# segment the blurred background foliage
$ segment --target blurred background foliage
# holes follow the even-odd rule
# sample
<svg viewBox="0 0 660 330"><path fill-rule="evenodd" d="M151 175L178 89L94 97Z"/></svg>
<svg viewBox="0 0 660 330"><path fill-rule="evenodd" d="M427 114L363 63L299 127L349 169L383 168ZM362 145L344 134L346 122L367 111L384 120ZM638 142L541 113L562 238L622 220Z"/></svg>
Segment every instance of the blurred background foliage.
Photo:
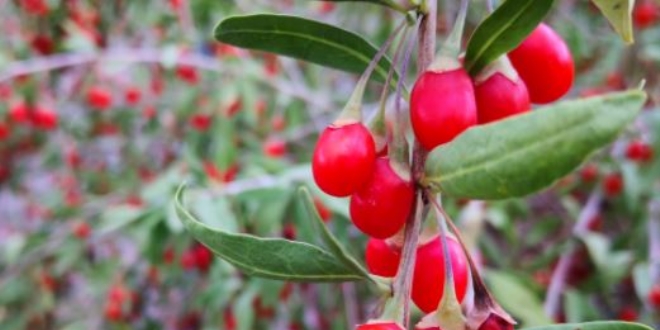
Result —
<svg viewBox="0 0 660 330"><path fill-rule="evenodd" d="M143 0L13 0L0 2L0 208L0 329L345 329L371 316L379 300L375 293L358 284L292 284L245 277L188 237L169 203L178 184L189 182L190 208L207 224L230 231L312 241L312 227L295 190L300 184L312 187L321 216L355 254L361 256L366 239L349 223L347 201L325 196L313 186L308 163L317 133L334 119L354 87L356 76L279 57L239 49L212 41L213 26L230 15L264 12L298 15L345 27L378 45L386 39L397 19L394 13L371 4L289 0ZM653 283L660 284L660 213L658 182L660 164L653 155L660 147L660 116L656 107L659 98L660 30L657 3L639 0L637 6L653 6L652 15L636 9L636 44L627 48L588 1L558 1L549 22L567 39L576 60L578 79L570 98L583 97L638 86L644 78L651 98L639 120L609 150L597 155L586 166L548 190L526 199L487 203L461 200L445 202L482 260L490 286L501 302L523 325L602 319L636 320L657 325L660 307L647 300ZM545 315L543 301L558 293L547 287L560 273L565 275L566 293L554 304L555 320ZM441 1L439 34L445 34L456 11L456 3ZM481 1L475 1L468 18L473 28L487 12ZM381 86L372 84L366 110L373 113Z"/></svg>

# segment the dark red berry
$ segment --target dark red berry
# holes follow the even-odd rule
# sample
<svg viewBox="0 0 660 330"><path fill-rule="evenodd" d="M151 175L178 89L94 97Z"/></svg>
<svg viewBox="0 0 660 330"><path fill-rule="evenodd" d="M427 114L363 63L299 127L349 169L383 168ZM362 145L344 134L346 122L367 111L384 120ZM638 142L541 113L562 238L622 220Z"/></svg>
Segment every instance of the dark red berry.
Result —
<svg viewBox="0 0 660 330"><path fill-rule="evenodd" d="M370 238L366 246L365 257L367 268L369 272L375 275L385 277L393 277L396 275L399 265L401 257L401 253L400 249L390 245L384 240Z"/></svg>
<svg viewBox="0 0 660 330"><path fill-rule="evenodd" d="M629 160L642 163L650 161L653 157L653 151L652 147L648 144L640 140L633 140L627 145L626 152L626 156Z"/></svg>
<svg viewBox="0 0 660 330"><path fill-rule="evenodd" d="M566 94L573 84L575 72L573 59L569 49L564 41L551 27L542 23L535 29L527 39L514 50L509 53L509 57L516 70L526 85L532 103L543 104L553 102Z"/></svg>
<svg viewBox="0 0 660 330"><path fill-rule="evenodd" d="M444 291L445 279L445 271L443 249L439 236L418 248L413 279L412 292L412 299L419 308L426 313L436 310ZM454 285L459 302L463 300L467 289L469 270L467 260L459 243L452 238L448 238L447 240L454 278Z"/></svg>
<svg viewBox="0 0 660 330"><path fill-rule="evenodd" d="M619 312L617 318L622 321L635 322L638 318L638 314L637 310L632 307L623 307Z"/></svg>
<svg viewBox="0 0 660 330"><path fill-rule="evenodd" d="M622 191L624 186L623 185L623 180L622 176L618 173L612 173L607 175L604 179L603 184L603 189L605 193L609 197L615 197L619 195Z"/></svg>
<svg viewBox="0 0 660 330"><path fill-rule="evenodd" d="M599 170L597 165L592 163L590 163L586 165L581 169L580 174L581 180L588 183L593 182L597 179L599 174Z"/></svg>
<svg viewBox="0 0 660 330"><path fill-rule="evenodd" d="M9 137L10 133L10 129L8 125L9 124L3 123L5 122L0 121L0 141L1 141Z"/></svg>
<svg viewBox="0 0 660 330"><path fill-rule="evenodd" d="M530 110L530 105L529 94L525 85L511 66L507 58L503 57L501 60L503 68L492 72L487 67L486 71L475 79L475 96L478 114L478 124L484 124L495 121L526 112Z"/></svg>
<svg viewBox="0 0 660 330"><path fill-rule="evenodd" d="M372 136L368 129L361 123L351 123L343 125L331 125L322 132L314 151L312 163L313 176L318 187L327 194L337 197L347 197L360 189L370 180L375 164L375 144Z"/></svg>
<svg viewBox="0 0 660 330"><path fill-rule="evenodd" d="M130 105L135 105L140 102L141 96L141 92L139 88L137 87L131 87L126 90L125 95L125 99L127 104Z"/></svg>
<svg viewBox="0 0 660 330"><path fill-rule="evenodd" d="M495 314L491 313L485 321L479 326L478 330L514 330L513 324L499 316Z"/></svg>
<svg viewBox="0 0 660 330"><path fill-rule="evenodd" d="M402 228L410 212L414 197L414 187L411 181L403 178L393 169L389 158L378 158L374 170L369 181L360 189L352 195L350 203L350 214L352 222L364 233L374 238L383 239L393 236Z"/></svg>
<svg viewBox="0 0 660 330"><path fill-rule="evenodd" d="M648 296L648 300L650 304L654 309L659 310L660 310L660 285L655 284L650 291Z"/></svg>
<svg viewBox="0 0 660 330"><path fill-rule="evenodd" d="M412 126L416 137L426 150L431 150L437 146L448 142L467 129L477 123L477 112L473 84L467 73L462 67L451 71L437 72L429 70L423 73L416 82L411 93L410 112Z"/></svg>

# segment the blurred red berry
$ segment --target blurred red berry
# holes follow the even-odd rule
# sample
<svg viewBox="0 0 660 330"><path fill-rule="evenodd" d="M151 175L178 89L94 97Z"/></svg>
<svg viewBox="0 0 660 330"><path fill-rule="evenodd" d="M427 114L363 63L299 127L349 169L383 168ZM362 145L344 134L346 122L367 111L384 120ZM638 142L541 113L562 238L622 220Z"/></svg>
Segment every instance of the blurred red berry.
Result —
<svg viewBox="0 0 660 330"><path fill-rule="evenodd" d="M271 121L271 127L273 131L278 132L282 131L285 127L286 126L286 122L283 116L279 115L275 116L274 116Z"/></svg>
<svg viewBox="0 0 660 330"><path fill-rule="evenodd" d="M112 106L112 96L110 92L106 89L100 86L92 86L87 92L87 101L90 106L96 109L101 110L106 110Z"/></svg>
<svg viewBox="0 0 660 330"><path fill-rule="evenodd" d="M190 124L194 129L198 131L203 132L207 131L210 127L212 123L212 119L211 115L207 114L198 113L193 115L190 120Z"/></svg>
<svg viewBox="0 0 660 330"><path fill-rule="evenodd" d="M108 302L105 308L104 313L106 319L111 322L119 322L121 321L123 317L122 304L115 301L111 301L109 302Z"/></svg>
<svg viewBox="0 0 660 330"><path fill-rule="evenodd" d="M10 129L8 125L9 124L3 123L5 122L0 121L0 141L1 141L9 137L10 133Z"/></svg>
<svg viewBox="0 0 660 330"><path fill-rule="evenodd" d="M597 165L592 163L588 163L590 164L586 164L580 171L580 174L581 180L587 183L593 182L597 179L599 174L599 170Z"/></svg>
<svg viewBox="0 0 660 330"><path fill-rule="evenodd" d="M621 309L618 314L617 318L622 321L635 322L638 318L638 312L632 307L626 306Z"/></svg>
<svg viewBox="0 0 660 330"><path fill-rule="evenodd" d="M643 0L636 3L632 13L633 22L637 28L644 29L655 25L660 17L660 13L659 6L652 0Z"/></svg>
<svg viewBox="0 0 660 330"><path fill-rule="evenodd" d="M603 187L605 194L609 197L615 197L619 195L622 191L624 186L623 185L623 180L622 176L618 173L609 173L604 179L603 183Z"/></svg>
<svg viewBox="0 0 660 330"><path fill-rule="evenodd" d="M282 231L282 237L288 240L295 240L297 231L295 225L292 223L286 223L283 228Z"/></svg>
<svg viewBox="0 0 660 330"><path fill-rule="evenodd" d="M194 85L198 83L200 78L197 70L193 66L185 65L182 64L176 67L176 74L178 78L187 83L191 85Z"/></svg>
<svg viewBox="0 0 660 330"><path fill-rule="evenodd" d="M23 102L17 102L10 106L8 113L10 120L15 123L25 123L29 122L30 118L29 110L27 104Z"/></svg>
<svg viewBox="0 0 660 330"><path fill-rule="evenodd" d="M76 237L80 239L84 239L88 238L91 233L91 229L90 225L86 222L79 222L74 225L73 232Z"/></svg>
<svg viewBox="0 0 660 330"><path fill-rule="evenodd" d="M139 88L137 87L131 87L126 90L125 95L125 99L127 104L131 105L135 105L140 102L141 96L141 92Z"/></svg>
<svg viewBox="0 0 660 330"><path fill-rule="evenodd" d="M650 304L654 309L659 310L660 310L660 285L656 284L652 288L649 293L648 298Z"/></svg>
<svg viewBox="0 0 660 330"><path fill-rule="evenodd" d="M32 48L38 53L42 55L48 55L53 53L55 46L51 38L47 36L39 34L34 37L31 42Z"/></svg>
<svg viewBox="0 0 660 330"><path fill-rule="evenodd" d="M20 0L20 6L28 13L37 16L44 16L48 14L49 10L48 5L46 0Z"/></svg>
<svg viewBox="0 0 660 330"><path fill-rule="evenodd" d="M58 124L58 117L56 112L49 108L41 106L36 106L32 115L32 121L33 125L39 129L44 130L52 130L56 128Z"/></svg>
<svg viewBox="0 0 660 330"><path fill-rule="evenodd" d="M646 162L650 161L653 157L653 151L652 147L648 144L640 140L633 140L627 145L626 150L626 155L627 159L637 162Z"/></svg>
<svg viewBox="0 0 660 330"><path fill-rule="evenodd" d="M313 199L315 207L321 219L322 220L327 223L332 217L332 213L327 207L318 197L314 197Z"/></svg>
<svg viewBox="0 0 660 330"><path fill-rule="evenodd" d="M287 150L286 147L286 142L282 140L275 138L270 138L265 141L263 148L263 151L266 156L273 158L280 158L285 155Z"/></svg>
<svg viewBox="0 0 660 330"><path fill-rule="evenodd" d="M243 106L241 98L237 97L234 99L229 103L228 103L223 112L226 117L230 118L237 114L242 108Z"/></svg>

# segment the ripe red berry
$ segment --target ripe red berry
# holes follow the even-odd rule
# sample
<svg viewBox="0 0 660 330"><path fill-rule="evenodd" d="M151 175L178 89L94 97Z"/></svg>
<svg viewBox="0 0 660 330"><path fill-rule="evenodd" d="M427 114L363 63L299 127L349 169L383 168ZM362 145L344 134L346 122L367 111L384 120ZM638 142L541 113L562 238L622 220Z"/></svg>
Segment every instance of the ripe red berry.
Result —
<svg viewBox="0 0 660 330"><path fill-rule="evenodd" d="M499 316L495 314L491 313L485 321L479 326L478 330L514 330L513 324Z"/></svg>
<svg viewBox="0 0 660 330"><path fill-rule="evenodd" d="M612 173L607 175L604 179L603 184L603 189L605 193L608 197L615 197L619 195L622 191L624 186L623 185L623 179L620 173Z"/></svg>
<svg viewBox="0 0 660 330"><path fill-rule="evenodd" d="M650 161L653 157L653 151L652 147L648 144L640 140L633 140L627 145L626 150L626 156L629 160L637 162L646 162Z"/></svg>
<svg viewBox="0 0 660 330"><path fill-rule="evenodd" d="M401 253L400 249L390 245L384 240L370 238L366 246L365 257L367 268L369 272L375 275L385 277L393 277L396 275L399 265L401 257Z"/></svg>
<svg viewBox="0 0 660 330"><path fill-rule="evenodd" d="M100 86L92 86L87 92L87 101L90 106L99 110L106 110L112 106L112 96L110 92L104 88Z"/></svg>
<svg viewBox="0 0 660 330"><path fill-rule="evenodd" d="M197 113L192 116L190 120L190 125L196 130L202 132L207 131L210 127L212 123L212 118L210 114Z"/></svg>
<svg viewBox="0 0 660 330"><path fill-rule="evenodd" d="M419 308L426 313L436 310L444 291L445 279L445 271L443 250L440 238L436 237L418 248L413 279L412 292L412 299ZM454 285L459 302L463 300L467 289L469 272L467 260L459 243L452 238L448 238L447 240L454 278Z"/></svg>
<svg viewBox="0 0 660 330"><path fill-rule="evenodd" d="M188 250L187 250L182 254L180 262L181 262L181 265L184 270L192 270L196 265L196 256L194 250L190 249Z"/></svg>
<svg viewBox="0 0 660 330"><path fill-rule="evenodd" d="M48 14L49 8L46 0L20 0L20 4L23 9L28 13L37 16L44 16Z"/></svg>
<svg viewBox="0 0 660 330"><path fill-rule="evenodd" d="M122 304L115 301L111 301L109 302L108 302L105 308L104 313L106 319L111 322L117 322L121 321L123 317Z"/></svg>
<svg viewBox="0 0 660 330"><path fill-rule="evenodd" d="M467 73L462 67L451 71L437 72L429 70L423 73L416 82L411 93L410 110L411 122L415 135L423 147L427 150L431 150L437 146L448 142L467 129L477 123L477 112L473 84Z"/></svg>
<svg viewBox="0 0 660 330"><path fill-rule="evenodd" d="M56 112L49 108L41 106L36 106L32 115L32 121L34 126L40 129L45 130L51 130L56 128L58 123L58 117Z"/></svg>
<svg viewBox="0 0 660 330"><path fill-rule="evenodd" d="M595 181L598 177L599 173L599 170L597 165L592 163L589 163L582 168L580 172L580 176L582 180L583 181L588 183L591 182Z"/></svg>
<svg viewBox="0 0 660 330"><path fill-rule="evenodd" d="M624 307L619 311L618 315L618 319L622 321L635 322L638 318L638 312L632 307L626 306L628 307Z"/></svg>
<svg viewBox="0 0 660 330"><path fill-rule="evenodd" d="M569 49L564 41L551 27L542 23L532 32L530 36L515 49L509 53L509 58L520 76L525 83L532 103L543 104L553 102L566 94L573 84L575 71L573 59Z"/></svg>
<svg viewBox="0 0 660 330"><path fill-rule="evenodd" d="M177 77L178 77L185 82L191 85L196 85L199 81L199 76L198 72L194 67L187 65L179 65L176 69L176 73Z"/></svg>
<svg viewBox="0 0 660 330"><path fill-rule="evenodd" d="M644 29L655 25L660 17L660 8L654 1L650 0L644 0L636 3L632 13L632 16L634 24L637 28Z"/></svg>
<svg viewBox="0 0 660 330"><path fill-rule="evenodd" d="M405 330L401 326L393 322L384 322L380 323L371 323L359 325L356 328L356 330Z"/></svg>
<svg viewBox="0 0 660 330"><path fill-rule="evenodd" d="M270 138L265 141L263 148L263 151L266 156L273 158L279 158L285 155L287 150L286 147L286 142L282 140L275 138Z"/></svg>
<svg viewBox="0 0 660 330"><path fill-rule="evenodd" d="M15 123L27 123L30 119L30 115L28 107L26 103L22 102L18 102L10 106L8 113L10 120Z"/></svg>
<svg viewBox="0 0 660 330"><path fill-rule="evenodd" d="M313 199L315 207L322 221L327 223L332 217L332 213L327 207L318 197L314 197Z"/></svg>
<svg viewBox="0 0 660 330"><path fill-rule="evenodd" d="M650 304L654 309L659 310L660 310L660 285L655 284L657 285L654 285L649 293L648 298Z"/></svg>
<svg viewBox="0 0 660 330"><path fill-rule="evenodd" d="M318 187L327 194L337 197L345 197L354 193L365 185L371 177L375 164L375 145L372 135L363 124L358 122L342 125L330 125L321 134L314 151L312 163L313 176Z"/></svg>
<svg viewBox="0 0 660 330"><path fill-rule="evenodd" d="M193 249L195 257L195 262L196 266L200 271L204 273L208 271L213 261L213 255L211 251L204 245L198 244Z"/></svg>
<svg viewBox="0 0 660 330"><path fill-rule="evenodd" d="M530 107L529 93L525 84L512 67L508 59L504 57L493 65L503 66L501 69L495 68L489 70L489 68L475 79L475 96L477 107L479 124L484 124L529 111Z"/></svg>
<svg viewBox="0 0 660 330"><path fill-rule="evenodd" d="M1 121L0 122L0 141L1 141L9 137L10 133L10 129L8 125L5 123Z"/></svg>
<svg viewBox="0 0 660 330"><path fill-rule="evenodd" d="M135 105L140 102L141 96L141 92L139 88L137 87L129 87L125 92L125 99L127 104L130 105Z"/></svg>
<svg viewBox="0 0 660 330"><path fill-rule="evenodd" d="M85 239L89 236L91 232L91 228L89 224L86 222L79 222L74 225L73 232L76 237L80 239Z"/></svg>
<svg viewBox="0 0 660 330"><path fill-rule="evenodd" d="M410 212L414 197L414 186L410 180L402 178L400 174L394 171L389 158L378 158L371 177L365 185L352 195L350 203L350 217L356 227L369 236L380 239L384 239L395 235L403 226Z"/></svg>
<svg viewBox="0 0 660 330"><path fill-rule="evenodd" d="M48 55L54 52L54 44L51 38L47 36L43 35L37 35L32 39L31 44L32 48L38 53L42 55Z"/></svg>

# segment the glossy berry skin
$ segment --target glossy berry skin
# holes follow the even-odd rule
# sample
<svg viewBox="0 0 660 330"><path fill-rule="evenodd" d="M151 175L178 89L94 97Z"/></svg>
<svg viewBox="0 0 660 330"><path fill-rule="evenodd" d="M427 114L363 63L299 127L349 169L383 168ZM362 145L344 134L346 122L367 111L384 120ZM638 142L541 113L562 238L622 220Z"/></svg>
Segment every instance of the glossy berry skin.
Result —
<svg viewBox="0 0 660 330"><path fill-rule="evenodd" d="M370 180L375 164L375 144L372 136L368 129L361 123L352 123L341 126L331 125L322 132L314 151L312 163L312 170L315 181L321 190L330 195L337 197L347 197L360 189Z"/></svg>
<svg viewBox="0 0 660 330"><path fill-rule="evenodd" d="M94 86L89 89L87 93L87 101L90 106L99 110L106 110L112 106L112 97L111 93L107 90L99 86Z"/></svg>
<svg viewBox="0 0 660 330"><path fill-rule="evenodd" d="M508 117L527 112L530 110L530 105L529 94L523 81L519 78L513 80L499 72L494 74L484 81L480 83L475 83L475 96L478 113L478 124L484 124L500 120Z"/></svg>
<svg viewBox="0 0 660 330"><path fill-rule="evenodd" d="M637 2L633 10L632 15L633 23L637 28L644 29L655 25L660 17L660 9L658 5L652 0L644 0Z"/></svg>
<svg viewBox="0 0 660 330"><path fill-rule="evenodd" d="M395 235L403 226L410 212L414 197L414 188L411 181L403 179L392 169L389 158L378 158L376 162L373 173L369 181L351 197L350 206L350 214L352 222L364 233L373 238L384 239Z"/></svg>
<svg viewBox="0 0 660 330"><path fill-rule="evenodd" d="M617 173L611 173L604 178L603 185L603 189L605 193L608 197L616 197L622 192L623 188L623 179L621 175Z"/></svg>
<svg viewBox="0 0 660 330"><path fill-rule="evenodd" d="M356 330L406 330L397 324L392 322L387 322L385 323L375 323L363 324L356 327Z"/></svg>
<svg viewBox="0 0 660 330"><path fill-rule="evenodd" d="M384 277L394 277L397 273L401 257L401 251L388 243L384 240L370 238L366 246L365 257L367 268L371 274Z"/></svg>
<svg viewBox="0 0 660 330"><path fill-rule="evenodd" d="M531 103L546 104L555 101L565 95L573 85L575 71L573 58L568 47L564 41L550 26L541 23L526 40L515 49L509 53L510 60L527 87Z"/></svg>
<svg viewBox="0 0 660 330"><path fill-rule="evenodd" d="M466 129L477 124L477 112L473 84L465 69L460 68L450 71L440 72L426 71L419 77L414 86L411 95L410 110L411 122L415 135L423 147L429 151L437 146L449 142Z"/></svg>
<svg viewBox="0 0 660 330"><path fill-rule="evenodd" d="M650 291L648 297L649 302L651 306L657 310L660 310L660 285L654 285Z"/></svg>
<svg viewBox="0 0 660 330"><path fill-rule="evenodd" d="M442 244L438 236L418 248L412 287L412 300L424 313L429 313L437 309L439 303L444 291L445 279L445 272L443 251ZM454 278L454 285L459 303L463 300L467 289L469 272L467 260L460 245L452 238L447 239Z"/></svg>

